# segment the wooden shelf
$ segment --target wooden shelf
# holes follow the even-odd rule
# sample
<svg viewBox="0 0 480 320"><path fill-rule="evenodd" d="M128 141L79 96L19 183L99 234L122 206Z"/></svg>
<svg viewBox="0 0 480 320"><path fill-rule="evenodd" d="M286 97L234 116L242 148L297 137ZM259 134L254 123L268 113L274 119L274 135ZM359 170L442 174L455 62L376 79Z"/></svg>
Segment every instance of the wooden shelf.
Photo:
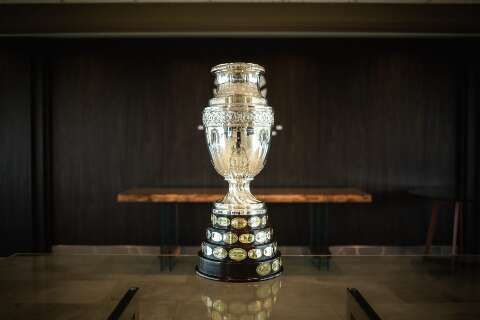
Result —
<svg viewBox="0 0 480 320"><path fill-rule="evenodd" d="M450 37L454 35L478 34L480 30L480 7L472 4L388 3L266 3L85 3L71 3L67 4L63 3L17 4L3 5L0 11L0 35L30 35L74 37L137 36L226 36L325 36L340 35L349 36L381 35L392 36L437 36L442 35Z"/></svg>
<svg viewBox="0 0 480 320"><path fill-rule="evenodd" d="M260 200L269 203L368 203L372 202L372 195L358 189L342 188L259 188L253 190L253 194ZM118 202L139 202L180 203L208 203L216 201L222 198L227 192L226 188L138 188L128 190L120 193L117 197Z"/></svg>

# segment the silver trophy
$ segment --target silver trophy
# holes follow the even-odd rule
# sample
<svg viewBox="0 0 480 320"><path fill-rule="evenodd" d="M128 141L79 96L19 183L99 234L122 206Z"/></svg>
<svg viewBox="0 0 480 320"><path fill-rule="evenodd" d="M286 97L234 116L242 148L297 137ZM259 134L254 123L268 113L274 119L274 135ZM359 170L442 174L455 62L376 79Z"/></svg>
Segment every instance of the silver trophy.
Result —
<svg viewBox="0 0 480 320"><path fill-rule="evenodd" d="M204 277L226 281L255 281L268 279L279 275L282 270L280 254L273 238L273 231L268 222L267 212L265 204L254 197L250 191L250 182L263 169L270 144L271 132L274 121L274 114L266 99L266 84L263 67L250 63L227 63L218 65L212 68L212 73L215 77L213 95L203 113L203 124L210 156L216 171L229 182L229 191L223 199L214 203L212 213L212 225L207 229L206 240L202 244L197 272Z"/></svg>

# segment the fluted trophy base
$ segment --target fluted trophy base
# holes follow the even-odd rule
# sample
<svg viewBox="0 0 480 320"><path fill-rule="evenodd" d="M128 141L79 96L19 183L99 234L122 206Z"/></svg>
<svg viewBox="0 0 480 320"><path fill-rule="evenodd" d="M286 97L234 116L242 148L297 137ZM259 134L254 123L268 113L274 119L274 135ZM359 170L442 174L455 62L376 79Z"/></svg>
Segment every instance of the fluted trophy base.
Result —
<svg viewBox="0 0 480 320"><path fill-rule="evenodd" d="M265 208L260 210L253 210L246 214L235 211L227 212L223 210L214 209L212 215L212 225L206 229L206 239L202 244L202 249L199 253L199 261L196 267L197 274L208 279L229 282L251 282L267 280L279 276L283 271L281 255L273 236L273 231L268 220Z"/></svg>

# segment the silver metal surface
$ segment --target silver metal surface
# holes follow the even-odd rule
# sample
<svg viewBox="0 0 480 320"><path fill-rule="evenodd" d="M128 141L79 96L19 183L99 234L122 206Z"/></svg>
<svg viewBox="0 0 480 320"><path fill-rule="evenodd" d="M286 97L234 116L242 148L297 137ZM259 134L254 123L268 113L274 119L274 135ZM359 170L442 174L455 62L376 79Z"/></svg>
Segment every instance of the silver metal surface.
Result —
<svg viewBox="0 0 480 320"><path fill-rule="evenodd" d="M263 67L252 63L228 63L218 65L212 68L212 73L215 78L214 82L213 97L203 112L203 125L212 162L217 172L229 182L229 190L226 196L222 200L215 203L214 208L228 212L233 211L237 214L258 214L264 211L264 204L255 198L250 191L250 183L257 174L263 169L270 144L274 116L272 108L268 106L266 96L267 90Z"/></svg>

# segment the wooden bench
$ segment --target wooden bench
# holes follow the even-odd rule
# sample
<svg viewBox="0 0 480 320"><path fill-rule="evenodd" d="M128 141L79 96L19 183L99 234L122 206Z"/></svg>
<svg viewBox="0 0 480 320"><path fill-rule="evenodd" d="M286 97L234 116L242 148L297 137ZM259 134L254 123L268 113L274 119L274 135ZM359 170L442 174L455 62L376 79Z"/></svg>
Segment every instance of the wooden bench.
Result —
<svg viewBox="0 0 480 320"><path fill-rule="evenodd" d="M372 203L372 195L361 190L349 188L256 188L251 191L258 199L267 203L287 203L310 204L308 212L310 215L310 241L312 249L314 248L317 253L327 253L328 241L327 237L328 227L328 203ZM117 201L124 203L173 203L177 205L180 203L211 203L223 198L227 191L226 187L224 188L140 188L132 189L122 192L117 195ZM162 238L167 240L176 239L177 235L176 228L170 228L173 225L177 226L178 216L178 205L173 216L165 216L165 220L162 220ZM164 239L161 244L164 245Z"/></svg>
<svg viewBox="0 0 480 320"><path fill-rule="evenodd" d="M267 203L345 203L349 202L356 203L368 203L372 202L372 195L358 189L338 188L257 188L252 192L258 199ZM207 203L216 201L222 198L227 192L227 188L138 188L128 190L120 193L117 197L118 202L149 202L172 203Z"/></svg>

